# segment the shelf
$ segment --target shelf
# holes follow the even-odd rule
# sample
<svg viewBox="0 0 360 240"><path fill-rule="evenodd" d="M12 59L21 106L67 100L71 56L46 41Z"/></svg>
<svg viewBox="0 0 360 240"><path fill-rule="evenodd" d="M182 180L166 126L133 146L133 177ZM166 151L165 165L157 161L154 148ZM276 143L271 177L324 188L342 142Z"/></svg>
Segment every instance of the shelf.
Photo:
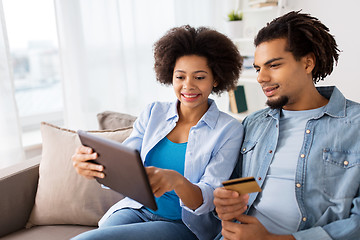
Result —
<svg viewBox="0 0 360 240"><path fill-rule="evenodd" d="M251 38L246 38L240 39L238 38L233 40L235 44L238 48L242 56L254 56L255 48L253 43L253 39Z"/></svg>
<svg viewBox="0 0 360 240"><path fill-rule="evenodd" d="M256 74L255 70L243 70L243 71L240 76L240 81L252 82L257 83L257 72Z"/></svg>
<svg viewBox="0 0 360 240"><path fill-rule="evenodd" d="M257 81L257 77L258 75L253 67L255 50L254 39L258 33L259 30L263 28L266 24L282 14L286 9L286 0L278 0L278 4L274 6L252 7L249 4L250 0L241 0L242 5L241 10L243 13L242 30L242 38L234 37L232 40L239 50L241 55L244 57L243 65L243 69L238 80L238 85L242 85L244 88L247 107L248 111L240 113L233 113L229 110L225 111L240 121L250 114L266 107L267 98L264 93L260 85ZM259 4L266 1L258 0Z"/></svg>
<svg viewBox="0 0 360 240"><path fill-rule="evenodd" d="M254 41L254 39L252 38L236 38L231 40L235 43L250 43Z"/></svg>
<svg viewBox="0 0 360 240"><path fill-rule="evenodd" d="M278 11L278 6L277 5L275 6L256 7L252 7L250 6L242 11L244 12L242 13L257 13L271 11Z"/></svg>

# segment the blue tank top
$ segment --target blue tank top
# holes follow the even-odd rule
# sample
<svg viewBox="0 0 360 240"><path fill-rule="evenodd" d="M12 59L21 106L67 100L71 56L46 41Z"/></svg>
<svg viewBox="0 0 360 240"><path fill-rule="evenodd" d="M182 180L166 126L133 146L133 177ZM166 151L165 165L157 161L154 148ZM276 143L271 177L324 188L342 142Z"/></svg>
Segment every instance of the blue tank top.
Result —
<svg viewBox="0 0 360 240"><path fill-rule="evenodd" d="M152 166L164 169L169 169L174 170L184 175L185 152L186 152L187 143L174 143L170 141L166 136L158 143L155 146L147 155L145 163L145 166ZM181 219L181 209L179 199L174 190L166 193L160 197L155 199L159 210L155 211L148 209L153 213L165 218L175 220Z"/></svg>

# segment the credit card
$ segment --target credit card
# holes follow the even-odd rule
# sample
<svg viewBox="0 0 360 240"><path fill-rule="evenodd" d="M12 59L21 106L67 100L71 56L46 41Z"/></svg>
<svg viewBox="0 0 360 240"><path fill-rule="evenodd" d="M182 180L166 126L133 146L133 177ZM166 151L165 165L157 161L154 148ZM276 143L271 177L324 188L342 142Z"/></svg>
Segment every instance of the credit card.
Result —
<svg viewBox="0 0 360 240"><path fill-rule="evenodd" d="M233 179L225 181L222 183L223 185L226 189L235 191L239 193L239 194L243 194L257 192L261 192L261 188L259 186L254 177L243 177L245 178L241 178Z"/></svg>

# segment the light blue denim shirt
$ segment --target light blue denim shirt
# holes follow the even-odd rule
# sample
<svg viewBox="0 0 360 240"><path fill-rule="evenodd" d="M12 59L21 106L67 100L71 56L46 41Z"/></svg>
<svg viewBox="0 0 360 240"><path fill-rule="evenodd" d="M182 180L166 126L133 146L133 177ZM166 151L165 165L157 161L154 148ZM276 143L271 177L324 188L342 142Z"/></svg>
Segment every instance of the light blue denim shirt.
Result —
<svg viewBox="0 0 360 240"><path fill-rule="evenodd" d="M201 190L203 198L203 203L199 208L194 211L188 208L180 201L182 209L182 221L196 234L199 239L213 239L221 230L221 222L210 213L214 209L213 198L213 192L215 188L221 186L221 182L229 178L234 168L237 161L243 135L243 128L240 122L227 114L219 111L214 101L209 99L209 108L197 124L190 129L185 157L185 162L184 175L189 181L198 186ZM139 118L135 121L133 131L129 137L123 144L139 150L142 159L144 162L148 153L154 146L174 129L179 118L177 107L178 101L170 103L155 102L151 104L140 114ZM142 205L128 198L125 198L113 206L104 216L100 221L99 225L112 213L117 210L125 207L140 208Z"/></svg>
<svg viewBox="0 0 360 240"><path fill-rule="evenodd" d="M303 145L298 156L294 189L302 220L298 227L298 231L292 235L299 240L355 239L360 240L360 113L360 104L347 100L336 87L319 87L317 91L330 100L322 112L307 122L305 128ZM280 111L267 108L251 115L243 121L245 133L239 164L243 176L255 176L260 186L262 186L278 143ZM259 193L250 194L249 205L251 207Z"/></svg>

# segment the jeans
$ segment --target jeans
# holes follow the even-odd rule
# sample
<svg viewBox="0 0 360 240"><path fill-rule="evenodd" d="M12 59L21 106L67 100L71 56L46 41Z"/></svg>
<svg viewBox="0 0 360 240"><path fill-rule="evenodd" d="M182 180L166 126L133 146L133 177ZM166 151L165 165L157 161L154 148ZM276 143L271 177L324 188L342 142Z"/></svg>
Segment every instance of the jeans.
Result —
<svg viewBox="0 0 360 240"><path fill-rule="evenodd" d="M145 208L138 209L124 208L115 212L97 229L85 232L71 239L74 240L104 240L102 239L111 240L121 240L119 239L134 240L155 239L160 240L177 239L196 240L197 238L186 226L181 220L171 220L160 217L152 213Z"/></svg>

